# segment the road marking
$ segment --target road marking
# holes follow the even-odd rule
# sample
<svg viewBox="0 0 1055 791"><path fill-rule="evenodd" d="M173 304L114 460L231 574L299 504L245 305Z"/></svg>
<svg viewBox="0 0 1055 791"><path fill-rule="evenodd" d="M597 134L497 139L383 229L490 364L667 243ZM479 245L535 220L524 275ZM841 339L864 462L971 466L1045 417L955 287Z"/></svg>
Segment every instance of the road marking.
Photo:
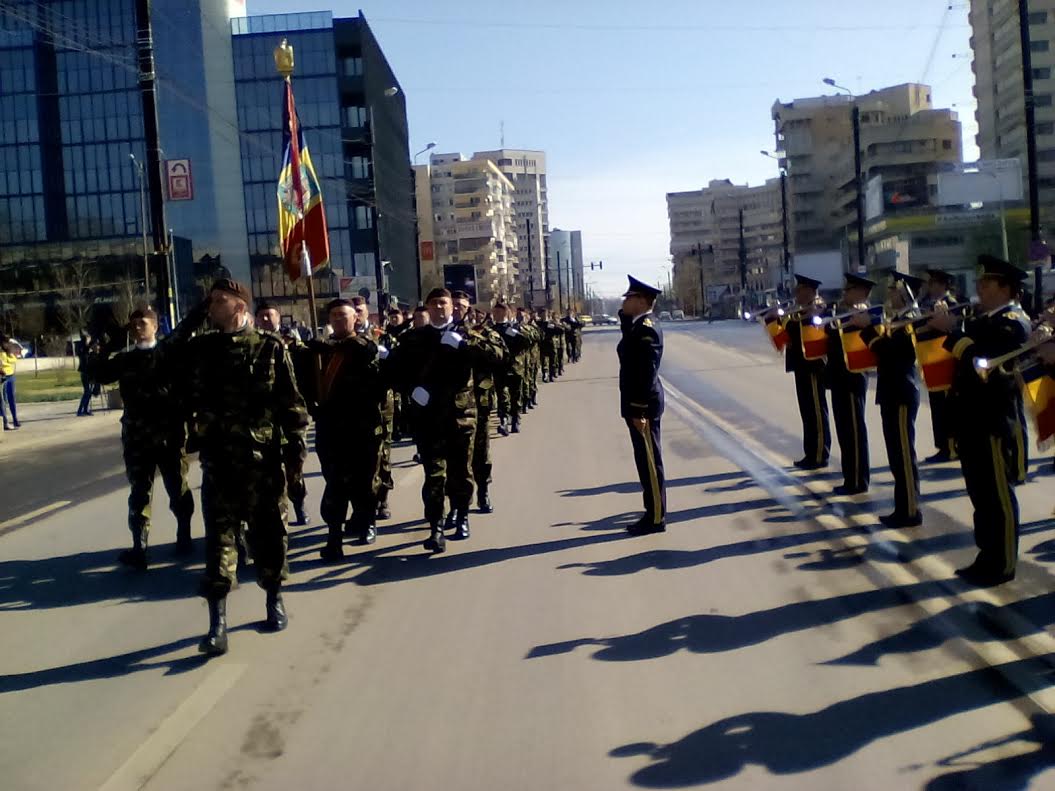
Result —
<svg viewBox="0 0 1055 791"><path fill-rule="evenodd" d="M211 711L247 668L246 664L227 664L219 667L213 672L166 718L146 741L99 787L99 791L138 791L144 787L177 749L201 720Z"/></svg>
<svg viewBox="0 0 1055 791"><path fill-rule="evenodd" d="M26 513L14 518L0 522L0 531L15 527L24 523L38 518L47 514L65 507L71 504L71 501L64 500L54 502L30 512Z"/></svg>

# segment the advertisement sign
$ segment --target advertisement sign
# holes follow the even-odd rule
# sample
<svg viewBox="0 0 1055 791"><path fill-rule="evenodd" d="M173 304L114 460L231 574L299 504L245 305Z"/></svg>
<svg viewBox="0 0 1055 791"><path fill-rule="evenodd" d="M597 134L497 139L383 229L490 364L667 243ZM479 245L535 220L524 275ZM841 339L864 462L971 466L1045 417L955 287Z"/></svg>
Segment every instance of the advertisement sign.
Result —
<svg viewBox="0 0 1055 791"><path fill-rule="evenodd" d="M938 193L937 203L944 206L1017 201L1023 199L1023 184L1021 162L1017 159L1003 159L965 163L956 170L948 173L939 173L937 181Z"/></svg>
<svg viewBox="0 0 1055 791"><path fill-rule="evenodd" d="M193 200L193 184L190 159L178 159L176 160L165 160L165 167L166 179L168 190L168 200L173 201Z"/></svg>
<svg viewBox="0 0 1055 791"><path fill-rule="evenodd" d="M477 295L475 273L475 267L471 264L452 264L444 266L444 287L450 291L463 291L469 294L471 303L475 304L477 300Z"/></svg>
<svg viewBox="0 0 1055 791"><path fill-rule="evenodd" d="M422 241L420 244L420 257L422 261L431 261L435 260L435 255L434 242L430 240L428 241Z"/></svg>

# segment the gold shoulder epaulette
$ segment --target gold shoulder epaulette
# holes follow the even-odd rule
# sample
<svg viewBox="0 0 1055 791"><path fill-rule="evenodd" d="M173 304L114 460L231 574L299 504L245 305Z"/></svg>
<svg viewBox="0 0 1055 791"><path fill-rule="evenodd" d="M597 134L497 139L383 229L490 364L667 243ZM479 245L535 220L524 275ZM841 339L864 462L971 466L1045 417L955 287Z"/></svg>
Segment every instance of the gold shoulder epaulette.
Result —
<svg viewBox="0 0 1055 791"><path fill-rule="evenodd" d="M645 326L650 328L654 326L653 323L651 319L646 317L642 320L642 324Z"/></svg>

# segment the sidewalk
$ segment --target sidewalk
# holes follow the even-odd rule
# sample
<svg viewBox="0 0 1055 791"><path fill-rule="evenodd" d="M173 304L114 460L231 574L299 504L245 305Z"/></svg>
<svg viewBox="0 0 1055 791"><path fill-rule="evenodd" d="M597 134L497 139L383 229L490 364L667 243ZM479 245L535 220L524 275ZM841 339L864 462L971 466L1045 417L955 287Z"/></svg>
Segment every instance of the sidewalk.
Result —
<svg viewBox="0 0 1055 791"><path fill-rule="evenodd" d="M77 417L78 399L64 401L17 404L21 426L18 430L0 431L0 461L8 454L28 448L39 449L86 439L115 431L123 411L96 407L92 417ZM93 404L100 404L100 399L93 399Z"/></svg>

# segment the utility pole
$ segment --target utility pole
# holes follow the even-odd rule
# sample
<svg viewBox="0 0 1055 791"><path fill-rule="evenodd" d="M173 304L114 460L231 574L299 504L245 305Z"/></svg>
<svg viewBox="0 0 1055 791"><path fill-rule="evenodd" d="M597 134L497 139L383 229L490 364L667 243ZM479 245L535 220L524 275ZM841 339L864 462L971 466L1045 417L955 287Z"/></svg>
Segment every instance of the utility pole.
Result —
<svg viewBox="0 0 1055 791"><path fill-rule="evenodd" d="M786 180L787 182L787 174L785 168L781 167L780 173L782 218L782 255L783 275L782 280L783 288L780 290L785 294L790 294L790 285L791 281L790 272L791 267L790 262Z"/></svg>
<svg viewBox="0 0 1055 791"><path fill-rule="evenodd" d="M858 264L860 272L865 269L864 203L864 197L861 155L860 126L860 110L855 97L851 112L853 136L855 173L857 242Z"/></svg>
<svg viewBox="0 0 1055 791"><path fill-rule="evenodd" d="M746 308L747 288L747 254L745 237L744 233L743 210L741 207L738 212L739 220L739 262L741 293L741 315Z"/></svg>
<svg viewBox="0 0 1055 791"><path fill-rule="evenodd" d="M1028 0L1018 0L1018 7L1025 115L1025 124L1029 202L1030 208L1030 240L1029 263L1043 259L1044 264L1050 263L1050 257L1041 237L1039 206L1039 186L1037 172L1037 151L1035 121L1035 102L1031 56L1031 44L1029 26L1029 7ZM1046 266L1040 265L1034 269L1034 312L1038 314L1043 311L1043 271Z"/></svg>
<svg viewBox="0 0 1055 791"><path fill-rule="evenodd" d="M699 266L700 303L698 307L698 315L701 320L706 312L706 301L705 280L703 252L703 243L698 241L696 249Z"/></svg>
<svg viewBox="0 0 1055 791"><path fill-rule="evenodd" d="M526 218L527 242L528 266L529 295L525 300L525 307L534 308L534 274L533 257L532 234L532 225L531 218Z"/></svg>
<svg viewBox="0 0 1055 791"><path fill-rule="evenodd" d="M556 268L558 297L558 312L563 312L563 292L562 287L561 264L560 252L559 249L556 253Z"/></svg>
<svg viewBox="0 0 1055 791"><path fill-rule="evenodd" d="M138 80L142 99L146 153L146 174L150 208L153 265L149 267L157 279L157 297L158 311L168 322L169 330L176 324L173 309L173 285L169 276L166 251L167 240L164 197L161 173L161 162L151 15L151 0L135 0L135 12L137 35Z"/></svg>

